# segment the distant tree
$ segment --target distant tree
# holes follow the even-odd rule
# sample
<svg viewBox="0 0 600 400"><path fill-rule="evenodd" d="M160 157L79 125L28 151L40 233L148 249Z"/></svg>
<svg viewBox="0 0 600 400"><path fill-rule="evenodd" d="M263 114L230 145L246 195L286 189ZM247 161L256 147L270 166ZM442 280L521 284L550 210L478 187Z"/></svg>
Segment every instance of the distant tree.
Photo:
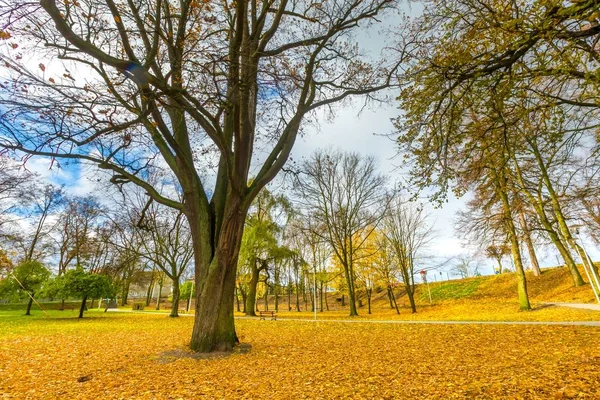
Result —
<svg viewBox="0 0 600 400"><path fill-rule="evenodd" d="M497 262L498 266L497 270L499 274L503 273L502 259L506 256L510 255L511 251L510 246L505 244L499 245L492 245L488 246L485 252L487 257L493 259Z"/></svg>
<svg viewBox="0 0 600 400"><path fill-rule="evenodd" d="M31 309L36 293L41 290L42 286L50 278L50 271L40 262L33 260L29 260L21 263L10 273L9 277L0 282L1 286L0 291L6 294L15 294L19 297L28 297L29 299L25 315L31 315Z"/></svg>
<svg viewBox="0 0 600 400"><path fill-rule="evenodd" d="M186 281L181 285L180 290L180 299L186 302L186 312L189 311L189 307L191 300L195 295L195 291L194 282L190 281Z"/></svg>
<svg viewBox="0 0 600 400"><path fill-rule="evenodd" d="M356 307L356 279L355 266L360 251L384 214L388 202L387 178L377 172L377 165L374 157L364 157L356 153L344 153L340 151L328 151L322 150L315 153L303 163L302 170L296 185L297 197L306 213L312 215L316 221L325 227L322 237L331 247L335 256L343 268L350 300L350 316L358 315Z"/></svg>
<svg viewBox="0 0 600 400"><path fill-rule="evenodd" d="M114 296L114 288L108 276L86 272L80 265L75 268L66 272L59 278L62 282L61 290L65 296L81 298L82 300L79 312L79 318L83 318L84 312L86 308L86 303L88 299L100 299L104 297L110 297Z"/></svg>
<svg viewBox="0 0 600 400"><path fill-rule="evenodd" d="M285 258L290 252L279 243L279 235L283 226L289 221L289 215L292 209L286 196L272 194L268 189L263 189L253 202L246 219L238 263L245 264L249 273L247 285L245 315L255 316L257 288L262 272L263 277L262 281L266 284L269 276L269 269L276 259Z"/></svg>
<svg viewBox="0 0 600 400"><path fill-rule="evenodd" d="M416 304L414 299L415 285L414 279L416 263L423 259L428 246L435 234L432 224L428 220L428 216L422 205L398 198L396 198L391 204L383 220L382 231L391 247L391 256L398 269L399 274L409 298L412 312L416 314Z"/></svg>
<svg viewBox="0 0 600 400"><path fill-rule="evenodd" d="M56 232L59 257L58 264L58 276L66 271L68 265L72 263L76 265L85 265L94 253L95 247L95 240L98 235L97 229L99 225L99 220L104 210L94 197L87 196L85 197L74 197L66 198L64 207L59 215Z"/></svg>
<svg viewBox="0 0 600 400"><path fill-rule="evenodd" d="M468 278L472 276L478 276L479 272L478 269L479 267L476 261L472 256L468 255L461 255L457 260L451 271L454 275L458 275L462 279Z"/></svg>

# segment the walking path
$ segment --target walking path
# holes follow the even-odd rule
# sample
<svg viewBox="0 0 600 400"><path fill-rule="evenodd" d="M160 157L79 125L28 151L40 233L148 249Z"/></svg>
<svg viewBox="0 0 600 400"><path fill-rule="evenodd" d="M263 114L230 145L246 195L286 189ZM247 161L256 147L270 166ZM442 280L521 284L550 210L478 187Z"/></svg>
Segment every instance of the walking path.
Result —
<svg viewBox="0 0 600 400"><path fill-rule="evenodd" d="M580 303L576 303L556 302L544 302L546 303L541 303L543 304L557 306L568 307L573 308L586 309L600 311L600 304Z"/></svg>
<svg viewBox="0 0 600 400"><path fill-rule="evenodd" d="M364 319L354 320L324 319L278 318L278 321L316 322L329 323L366 323L389 324L418 324L441 325L530 325L553 326L587 326L600 327L600 321L460 321L426 320L372 320ZM147 314L167 314L167 312L153 311L137 311L118 309L109 309L108 312L131 312ZM235 319L240 319L255 320L259 317L235 317ZM600 310L600 308L594 308L592 304L579 304L583 306L592 306L592 310ZM180 313L179 316L190 317L194 314L186 314ZM563 303L547 303L545 304L562 305ZM563 304L576 304L574 303L565 303ZM578 308L588 308L586 307L575 307Z"/></svg>

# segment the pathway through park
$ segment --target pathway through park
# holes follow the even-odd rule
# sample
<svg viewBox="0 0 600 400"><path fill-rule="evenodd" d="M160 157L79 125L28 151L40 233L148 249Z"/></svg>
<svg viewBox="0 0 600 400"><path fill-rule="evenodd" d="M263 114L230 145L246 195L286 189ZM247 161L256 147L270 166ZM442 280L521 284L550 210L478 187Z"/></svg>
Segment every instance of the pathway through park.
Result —
<svg viewBox="0 0 600 400"><path fill-rule="evenodd" d="M279 321L316 322L335 323L365 323L388 324L405 324L460 325L532 325L555 326L596 326L600 327L600 313L598 321L471 321L417 320L377 320L359 319L355 320L343 319L324 319L292 318L278 318ZM600 305L596 304L572 303L542 303L551 306L562 306L587 309L600 311ZM137 311L129 310L109 309L110 312L132 312L150 314L156 314L161 312L153 311ZM257 319L257 317L250 317L240 316L235 319ZM194 314L187 314L181 313L180 316L190 317Z"/></svg>

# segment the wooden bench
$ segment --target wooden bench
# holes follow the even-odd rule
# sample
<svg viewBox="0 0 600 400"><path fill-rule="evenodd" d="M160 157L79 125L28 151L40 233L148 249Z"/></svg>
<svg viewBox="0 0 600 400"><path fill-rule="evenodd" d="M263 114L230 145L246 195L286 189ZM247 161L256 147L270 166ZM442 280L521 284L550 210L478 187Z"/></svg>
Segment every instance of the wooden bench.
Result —
<svg viewBox="0 0 600 400"><path fill-rule="evenodd" d="M261 320L265 320L266 315L271 317L271 320L276 320L277 315L275 311L259 311L260 319Z"/></svg>

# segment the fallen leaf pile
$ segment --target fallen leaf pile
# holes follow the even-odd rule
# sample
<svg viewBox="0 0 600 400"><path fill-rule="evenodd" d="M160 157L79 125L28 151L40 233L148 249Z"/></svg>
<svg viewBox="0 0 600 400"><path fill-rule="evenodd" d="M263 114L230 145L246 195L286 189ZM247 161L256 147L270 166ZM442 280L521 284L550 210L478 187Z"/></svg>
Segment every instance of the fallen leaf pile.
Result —
<svg viewBox="0 0 600 400"><path fill-rule="evenodd" d="M600 398L600 327L501 325L429 325L377 324L366 321L351 323L242 319L236 321L237 331L246 348L227 357L205 359L192 356L186 347L191 332L192 318L171 319L161 314L105 313L91 311L87 319L63 318L55 310L49 318L40 317L24 318L17 312L0 312L0 398L15 399L198 399L237 399L368 398L385 399L522 398L527 399Z"/></svg>

